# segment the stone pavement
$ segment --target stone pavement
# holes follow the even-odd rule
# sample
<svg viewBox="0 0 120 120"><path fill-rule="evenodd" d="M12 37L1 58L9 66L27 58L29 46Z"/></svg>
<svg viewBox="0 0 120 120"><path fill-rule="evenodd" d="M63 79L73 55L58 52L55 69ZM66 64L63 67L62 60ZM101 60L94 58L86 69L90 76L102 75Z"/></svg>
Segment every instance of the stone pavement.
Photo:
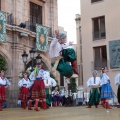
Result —
<svg viewBox="0 0 120 120"><path fill-rule="evenodd" d="M26 109L27 110L23 110L20 108L7 108L3 110L5 111L0 111L0 120L120 120L120 109L115 107L109 110L107 110L101 107L96 109L96 108L93 107L88 109L83 106L79 106L81 107L53 107L47 110L34 111L34 110L29 111Z"/></svg>

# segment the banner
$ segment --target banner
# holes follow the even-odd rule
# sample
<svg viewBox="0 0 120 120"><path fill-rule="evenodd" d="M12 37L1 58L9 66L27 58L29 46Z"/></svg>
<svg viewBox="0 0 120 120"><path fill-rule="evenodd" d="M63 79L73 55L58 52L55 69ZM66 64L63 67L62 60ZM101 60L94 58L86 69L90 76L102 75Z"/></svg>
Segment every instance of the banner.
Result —
<svg viewBox="0 0 120 120"><path fill-rule="evenodd" d="M42 26L38 24L36 24L36 48L37 50L47 52L48 50L48 29L50 28Z"/></svg>
<svg viewBox="0 0 120 120"><path fill-rule="evenodd" d="M5 42L6 40L6 13L1 11L0 12L0 42Z"/></svg>

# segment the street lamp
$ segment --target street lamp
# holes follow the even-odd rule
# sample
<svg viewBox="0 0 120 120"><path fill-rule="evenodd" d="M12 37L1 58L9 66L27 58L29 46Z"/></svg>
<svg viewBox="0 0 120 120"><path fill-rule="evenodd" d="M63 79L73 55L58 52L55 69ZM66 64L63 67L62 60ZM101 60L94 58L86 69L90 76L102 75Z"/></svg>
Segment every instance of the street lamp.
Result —
<svg viewBox="0 0 120 120"><path fill-rule="evenodd" d="M32 60L32 72L33 70L33 66L34 56L35 50L33 48L28 52L30 53L30 57Z"/></svg>
<svg viewBox="0 0 120 120"><path fill-rule="evenodd" d="M40 54L38 54L37 58L36 56L36 61L37 63L41 63L42 56L41 58Z"/></svg>
<svg viewBox="0 0 120 120"><path fill-rule="evenodd" d="M26 66L28 54L27 54L25 50L22 55L22 59L24 64L24 68Z"/></svg>

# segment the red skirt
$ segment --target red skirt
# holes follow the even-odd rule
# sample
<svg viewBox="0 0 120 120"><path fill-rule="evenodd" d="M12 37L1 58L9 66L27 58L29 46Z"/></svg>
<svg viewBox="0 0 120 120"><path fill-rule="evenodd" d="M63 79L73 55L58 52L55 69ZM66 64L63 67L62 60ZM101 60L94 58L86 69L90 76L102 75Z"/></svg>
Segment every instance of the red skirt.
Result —
<svg viewBox="0 0 120 120"><path fill-rule="evenodd" d="M0 102L6 102L6 97L5 86L0 86Z"/></svg>
<svg viewBox="0 0 120 120"><path fill-rule="evenodd" d="M29 89L25 87L23 87L20 89L20 93L18 99L22 101L27 101L28 99L28 95Z"/></svg>
<svg viewBox="0 0 120 120"><path fill-rule="evenodd" d="M31 94L32 92L31 98L34 99L45 99L46 97L45 87L44 82L43 80L35 80L33 85L31 89L32 90Z"/></svg>

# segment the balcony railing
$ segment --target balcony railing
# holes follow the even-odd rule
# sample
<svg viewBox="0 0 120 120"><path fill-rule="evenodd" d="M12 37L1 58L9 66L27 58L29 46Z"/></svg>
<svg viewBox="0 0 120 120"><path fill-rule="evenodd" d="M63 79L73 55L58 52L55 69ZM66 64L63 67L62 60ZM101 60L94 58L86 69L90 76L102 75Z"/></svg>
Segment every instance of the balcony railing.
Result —
<svg viewBox="0 0 120 120"><path fill-rule="evenodd" d="M25 29L28 29L29 31L36 32L36 25L30 24L30 21L26 21L25 23L26 25ZM16 26L13 21L13 17L12 13L10 14L7 13L7 17L6 18L7 24L11 25L15 25ZM52 28L50 27L48 27L48 36L51 37L52 37ZM46 25L46 27L47 27L47 26Z"/></svg>
<svg viewBox="0 0 120 120"><path fill-rule="evenodd" d="M25 24L26 22L26 29L27 29L33 32L36 32L36 25L31 24L30 21L26 21ZM52 28L50 27L48 27L48 36L51 37L52 37ZM47 26L46 25L46 27L47 27Z"/></svg>
<svg viewBox="0 0 120 120"><path fill-rule="evenodd" d="M93 40L105 39L106 37L106 33L104 32L99 31L97 32L93 32Z"/></svg>
<svg viewBox="0 0 120 120"><path fill-rule="evenodd" d="M108 67L108 61L106 60L95 60L97 61L93 61L92 64L92 69L99 70L101 70L101 68L106 67Z"/></svg>

